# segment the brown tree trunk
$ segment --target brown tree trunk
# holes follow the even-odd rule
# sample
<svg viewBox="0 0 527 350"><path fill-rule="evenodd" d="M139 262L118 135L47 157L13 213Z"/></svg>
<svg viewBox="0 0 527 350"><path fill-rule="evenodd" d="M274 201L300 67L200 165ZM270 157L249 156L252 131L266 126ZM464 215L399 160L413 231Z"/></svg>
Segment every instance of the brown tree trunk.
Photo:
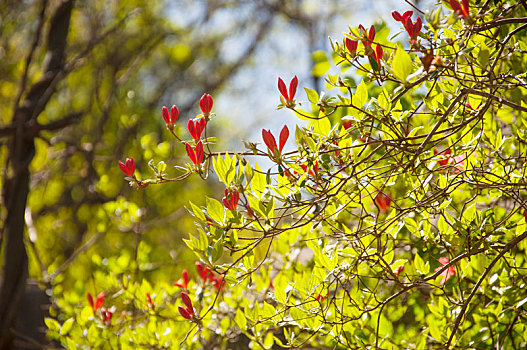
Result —
<svg viewBox="0 0 527 350"><path fill-rule="evenodd" d="M12 347L13 335L11 331L17 316L20 301L23 295L28 273L28 260L24 243L25 222L24 217L29 188L30 175L29 166L35 154L34 138L38 132L37 116L43 111L53 92L57 77L63 68L67 35L73 6L73 0L64 0L58 5L51 19L47 40L48 51L42 78L30 88L22 104L15 106L15 110L11 125L14 131L10 138L8 145L8 156L5 168L5 175L2 194L6 212L1 242L3 246L3 253L2 272L0 278L0 349L8 349Z"/></svg>

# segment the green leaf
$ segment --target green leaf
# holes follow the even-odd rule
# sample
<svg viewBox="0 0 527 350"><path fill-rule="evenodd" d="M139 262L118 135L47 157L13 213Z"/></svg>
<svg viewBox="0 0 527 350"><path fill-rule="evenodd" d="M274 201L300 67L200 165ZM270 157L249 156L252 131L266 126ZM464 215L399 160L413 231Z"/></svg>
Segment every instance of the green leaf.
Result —
<svg viewBox="0 0 527 350"><path fill-rule="evenodd" d="M222 204L218 201L212 198L207 197L206 201L207 207L207 213L209 214L210 218L218 222L222 223L224 220L225 216L225 212Z"/></svg>
<svg viewBox="0 0 527 350"><path fill-rule="evenodd" d="M425 266L424 262L420 256L418 255L420 254L415 254L414 261L414 266L418 273L423 274L423 275L426 274L425 270Z"/></svg>
<svg viewBox="0 0 527 350"><path fill-rule="evenodd" d="M74 324L75 320L74 318L68 318L63 324L61 328L61 335L67 335L72 328Z"/></svg>
<svg viewBox="0 0 527 350"><path fill-rule="evenodd" d="M275 278L273 283L274 287L274 292L275 298L281 303L286 305L286 301L287 295L285 290L287 286L287 281L285 277L282 273L279 273Z"/></svg>
<svg viewBox="0 0 527 350"><path fill-rule="evenodd" d="M331 128L331 123L328 117L323 117L314 121L314 132L324 136L329 136L329 135Z"/></svg>
<svg viewBox="0 0 527 350"><path fill-rule="evenodd" d="M166 163L162 161L160 161L157 166L157 169L159 174L163 174L163 173L167 167Z"/></svg>
<svg viewBox="0 0 527 350"><path fill-rule="evenodd" d="M224 242L222 238L215 243L213 248L212 251L212 262L214 263L220 259L222 257L223 253Z"/></svg>
<svg viewBox="0 0 527 350"><path fill-rule="evenodd" d="M227 168L223 159L219 154L217 158L212 157L213 161L213 166L216 173L218 177L223 183L227 185L226 175L227 169Z"/></svg>
<svg viewBox="0 0 527 350"><path fill-rule="evenodd" d="M197 230L199 231L199 241L197 247L199 250L204 251L207 249L208 245L208 238L205 232L201 230Z"/></svg>
<svg viewBox="0 0 527 350"><path fill-rule="evenodd" d="M265 176L260 168L256 162L255 166L255 170L254 175L251 181L251 187L255 194L260 198L265 190L267 184Z"/></svg>
<svg viewBox="0 0 527 350"><path fill-rule="evenodd" d="M409 75L411 74L412 70L412 60L409 54L400 46L398 46L393 59L392 66L393 71L395 76L404 83Z"/></svg>
<svg viewBox="0 0 527 350"><path fill-rule="evenodd" d="M47 317L43 320L50 331L59 332L61 328L58 322L54 319Z"/></svg>
<svg viewBox="0 0 527 350"><path fill-rule="evenodd" d="M319 99L319 95L318 94L315 90L308 88L304 88L305 91L307 95L309 101L314 104L318 104Z"/></svg>
<svg viewBox="0 0 527 350"><path fill-rule="evenodd" d="M357 88L356 92L353 96L352 102L354 106L361 108L368 102L368 91L366 85L363 80L361 82Z"/></svg>
<svg viewBox="0 0 527 350"><path fill-rule="evenodd" d="M242 331L246 329L247 325L247 320L244 314L241 310L242 309L238 307L236 310L236 313L234 319L235 322Z"/></svg>
<svg viewBox="0 0 527 350"><path fill-rule="evenodd" d="M314 77L321 77L326 74L329 69L330 69L331 65L329 62L325 52L320 50L313 53L312 56L313 61L315 64L311 72Z"/></svg>
<svg viewBox="0 0 527 350"><path fill-rule="evenodd" d="M189 203L191 207L192 211L192 212L195 216L197 218L202 221L204 221L206 220L205 216L200 208L191 201L189 199Z"/></svg>

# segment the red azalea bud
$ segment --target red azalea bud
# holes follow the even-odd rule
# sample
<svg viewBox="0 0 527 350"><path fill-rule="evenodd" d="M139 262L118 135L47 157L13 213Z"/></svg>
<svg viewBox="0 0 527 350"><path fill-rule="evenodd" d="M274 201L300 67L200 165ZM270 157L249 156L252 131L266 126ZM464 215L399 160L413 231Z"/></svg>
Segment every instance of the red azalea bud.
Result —
<svg viewBox="0 0 527 350"><path fill-rule="evenodd" d="M206 124L206 122L205 118L200 118L196 123L193 119L189 120L188 124L188 128L189 132L194 139L194 140L198 141L200 138L202 133L205 128Z"/></svg>
<svg viewBox="0 0 527 350"><path fill-rule="evenodd" d="M225 189L224 194L225 192L225 196L222 200L223 203L226 208L232 211L236 210L239 199L239 192L235 190L231 190Z"/></svg>
<svg viewBox="0 0 527 350"><path fill-rule="evenodd" d="M178 306L178 310L181 316L182 316L186 319L190 320L192 318L190 314L189 314L187 310L185 310L182 306Z"/></svg>
<svg viewBox="0 0 527 350"><path fill-rule="evenodd" d="M383 50L381 45L377 45L376 48L376 60L379 65L381 64L381 61L383 57Z"/></svg>
<svg viewBox="0 0 527 350"><path fill-rule="evenodd" d="M186 311L191 315L194 315L195 312L194 311L191 300L187 293L183 292L182 291L181 296L182 300L186 307Z"/></svg>
<svg viewBox="0 0 527 350"><path fill-rule="evenodd" d="M278 87L279 91L284 99L285 101L289 100L289 98L286 86L283 80L279 77L278 80Z"/></svg>
<svg viewBox="0 0 527 350"><path fill-rule="evenodd" d="M285 145L289 136L289 131L287 127L285 125L281 131L279 139L279 151L282 152L283 148Z"/></svg>
<svg viewBox="0 0 527 350"><path fill-rule="evenodd" d="M119 166L122 172L127 176L133 176L133 175L135 171L135 162L133 158L127 158L125 162L119 161Z"/></svg>
<svg viewBox="0 0 527 350"><path fill-rule="evenodd" d="M197 164L196 156L194 151L189 143L185 143L185 146L187 154L192 162L195 164Z"/></svg>
<svg viewBox="0 0 527 350"><path fill-rule="evenodd" d="M216 290L221 291L225 285L224 278L223 276L219 276L213 283L214 286Z"/></svg>
<svg viewBox="0 0 527 350"><path fill-rule="evenodd" d="M283 99L287 107L293 107L294 105L294 99L296 92L298 84L298 79L296 75L290 82L289 89L289 93L287 90L286 86L284 82L280 77L278 80L278 88Z"/></svg>
<svg viewBox="0 0 527 350"><path fill-rule="evenodd" d="M346 47L350 53L353 57L356 55L358 45L358 41L357 40L353 40L349 38L347 38L346 37L345 42Z"/></svg>
<svg viewBox="0 0 527 350"><path fill-rule="evenodd" d="M154 302L149 293L146 293L146 297L149 304L149 305L153 307L155 305Z"/></svg>
<svg viewBox="0 0 527 350"><path fill-rule="evenodd" d="M103 322L107 324L110 324L112 319L113 313L111 310L104 308L102 308L101 311Z"/></svg>
<svg viewBox="0 0 527 350"><path fill-rule="evenodd" d="M397 21L402 21L403 18L402 18L401 14L397 11L392 11L392 17Z"/></svg>
<svg viewBox="0 0 527 350"><path fill-rule="evenodd" d="M265 143L270 151L275 155L275 149L277 149L276 139L274 137L270 131L271 130L267 130L263 129L262 132L262 136Z"/></svg>
<svg viewBox="0 0 527 350"><path fill-rule="evenodd" d="M171 107L170 118L170 123L174 124L177 120L179 116L179 111L175 104Z"/></svg>
<svg viewBox="0 0 527 350"><path fill-rule="evenodd" d="M95 310L94 307L95 303L94 305L94 300L92 295L89 291L87 294L87 298L90 306L93 310Z"/></svg>
<svg viewBox="0 0 527 350"><path fill-rule="evenodd" d="M201 98L200 101L200 107L202 111L202 113L206 116L210 114L213 104L213 100L211 96L210 95L205 93Z"/></svg>
<svg viewBox="0 0 527 350"><path fill-rule="evenodd" d="M404 265L402 265L398 267L394 272L397 277L399 277L401 273L404 269Z"/></svg>
<svg viewBox="0 0 527 350"><path fill-rule="evenodd" d="M100 308L103 304L104 302L105 296L104 292L101 292L97 297L97 298L95 302L94 309L96 310Z"/></svg>
<svg viewBox="0 0 527 350"><path fill-rule="evenodd" d="M294 99L296 92L298 83L298 79L296 75L295 75L293 79L291 80L289 88L289 99L290 101L294 100Z"/></svg>
<svg viewBox="0 0 527 350"><path fill-rule="evenodd" d="M166 124L169 124L170 122L170 117L168 109L166 106L163 106L162 109L162 115L164 120Z"/></svg>
<svg viewBox="0 0 527 350"><path fill-rule="evenodd" d="M196 261L195 265L198 273L203 282L206 282L208 276L211 272L208 267L209 266L203 266L203 265L200 261Z"/></svg>
<svg viewBox="0 0 527 350"><path fill-rule="evenodd" d="M196 159L198 163L196 164L200 164L203 162L204 158L204 153L203 144L201 140L197 143L196 150Z"/></svg>
<svg viewBox="0 0 527 350"><path fill-rule="evenodd" d="M370 40L370 46L372 41L373 43L375 36L376 32L375 29L374 25L373 24L370 28L368 36L369 42Z"/></svg>
<svg viewBox="0 0 527 350"><path fill-rule="evenodd" d="M194 165L198 165L202 163L204 159L204 153L203 144L201 140L197 143L195 150L194 152L194 150L190 144L186 143L185 144L186 152L190 159L194 164Z"/></svg>
<svg viewBox="0 0 527 350"><path fill-rule="evenodd" d="M391 203L391 199L389 196L382 192L379 192L375 198L375 202L379 208L379 209L383 210L383 211L388 209Z"/></svg>
<svg viewBox="0 0 527 350"><path fill-rule="evenodd" d="M170 115L168 110L169 109L165 106L162 107L162 112L163 118L169 129L173 128L173 125L177 120L179 116L179 111L175 105L173 105L170 111Z"/></svg>
<svg viewBox="0 0 527 350"><path fill-rule="evenodd" d="M185 286L186 289L189 281L189 275L187 270L185 268L182 272L182 276L183 282Z"/></svg>

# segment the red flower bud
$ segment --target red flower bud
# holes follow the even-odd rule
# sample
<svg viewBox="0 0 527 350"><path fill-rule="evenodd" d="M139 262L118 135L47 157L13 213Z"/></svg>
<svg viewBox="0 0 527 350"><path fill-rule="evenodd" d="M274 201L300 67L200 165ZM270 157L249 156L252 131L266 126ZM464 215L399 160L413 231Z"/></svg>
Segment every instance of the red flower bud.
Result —
<svg viewBox="0 0 527 350"><path fill-rule="evenodd" d="M202 133L206 126L206 119L204 118L200 118L196 123L193 119L189 120L188 124L188 128L189 132L196 142L200 139Z"/></svg>
<svg viewBox="0 0 527 350"><path fill-rule="evenodd" d="M278 80L278 88L287 107L292 107L294 104L294 98L296 93L298 82L298 78L295 76L290 82L289 89L289 93L287 90L286 86L284 82L280 77Z"/></svg>
<svg viewBox="0 0 527 350"><path fill-rule="evenodd" d="M200 140L197 144L195 150L195 152L192 148L187 142L185 145L187 154L191 160L194 164L195 165L199 165L203 162L204 158L204 153L202 141Z"/></svg>
<svg viewBox="0 0 527 350"><path fill-rule="evenodd" d="M276 140L273 134L268 130L262 129L262 135L263 139L268 148L273 154L274 156L278 156L282 151L289 136L289 131L287 127L288 126L284 126L281 131L279 139L279 145L277 148Z"/></svg>
<svg viewBox="0 0 527 350"><path fill-rule="evenodd" d="M453 10L464 19L468 19L469 17L469 1L467 0L462 0L462 4L461 6L457 0L450 0L449 3Z"/></svg>
<svg viewBox="0 0 527 350"><path fill-rule="evenodd" d="M89 291L87 294L87 298L90 306L93 310L94 308L94 300L92 295Z"/></svg>
<svg viewBox="0 0 527 350"><path fill-rule="evenodd" d="M391 203L391 199L389 196L382 192L379 192L375 198L375 202L379 208L379 209L383 210L383 211L388 209Z"/></svg>
<svg viewBox="0 0 527 350"><path fill-rule="evenodd" d="M195 265L198 273L203 282L206 282L208 278L210 278L212 275L212 271L207 267L209 266L203 266L203 265L200 261L196 261Z"/></svg>
<svg viewBox="0 0 527 350"><path fill-rule="evenodd" d="M399 277L402 272L404 269L404 265L399 266L398 268L396 268L394 272L397 277Z"/></svg>
<svg viewBox="0 0 527 350"><path fill-rule="evenodd" d="M404 22L405 28L406 30L409 35L411 40L416 40L421 30L422 24L420 17L416 17L418 18L414 24L411 19L407 18L405 24Z"/></svg>
<svg viewBox="0 0 527 350"><path fill-rule="evenodd" d="M190 298L187 293L183 292L182 291L181 296L182 300L186 307L186 311L190 314L188 315L194 315L195 312Z"/></svg>
<svg viewBox="0 0 527 350"><path fill-rule="evenodd" d="M177 120L179 116L179 112L178 108L174 105L171 107L170 113L169 115L168 108L165 106L162 107L162 113L164 120L168 128L169 126L173 127L173 125Z"/></svg>
<svg viewBox="0 0 527 350"><path fill-rule="evenodd" d="M97 297L95 304L95 309L99 309L103 304L105 299L105 293L103 292L101 292Z"/></svg>
<svg viewBox="0 0 527 350"><path fill-rule="evenodd" d="M133 175L135 171L135 163L134 158L127 158L125 162L119 161L119 166L122 172L127 176L133 176Z"/></svg>
<svg viewBox="0 0 527 350"><path fill-rule="evenodd" d="M177 286L181 288L188 289L187 286L188 288L189 277L188 272L186 269L182 271L182 284L178 283L174 283L174 286Z"/></svg>
<svg viewBox="0 0 527 350"><path fill-rule="evenodd" d="M225 189L225 197L223 197L222 201L224 206L231 211L236 210L239 199L239 195L238 191Z"/></svg>
<svg viewBox="0 0 527 350"><path fill-rule="evenodd" d="M374 25L373 24L370 28L368 36L369 41L372 42L373 42L376 33Z"/></svg>
<svg viewBox="0 0 527 350"><path fill-rule="evenodd" d="M279 138L279 150L281 153L289 136L289 131L287 126L285 125L282 129Z"/></svg>
<svg viewBox="0 0 527 350"><path fill-rule="evenodd" d="M186 319L190 320L193 317L188 313L189 312L182 307L183 306L178 306L178 310L181 315L182 316Z"/></svg>
<svg viewBox="0 0 527 350"><path fill-rule="evenodd" d="M214 280L213 284L216 290L221 291L223 288L225 284L223 276L220 276Z"/></svg>
<svg viewBox="0 0 527 350"><path fill-rule="evenodd" d="M111 310L104 308L102 308L101 311L103 322L107 324L110 324L112 319L113 313Z"/></svg>
<svg viewBox="0 0 527 350"><path fill-rule="evenodd" d="M90 305L93 311L100 309L104 302L105 296L104 292L101 292L97 297L95 301L94 300L92 294L88 292L87 294L87 298Z"/></svg>
<svg viewBox="0 0 527 350"><path fill-rule="evenodd" d="M358 42L357 40L353 40L349 38L347 38L346 37L345 42L346 47L353 57L355 57L357 52Z"/></svg>
<svg viewBox="0 0 527 350"><path fill-rule="evenodd" d="M272 133L268 130L263 129L262 132L262 136L265 143L270 151L274 154L275 154L275 149L277 149L276 139L275 138Z"/></svg>
<svg viewBox="0 0 527 350"><path fill-rule="evenodd" d="M383 57L383 50L381 45L377 45L376 48L376 60L379 65L381 64L381 61Z"/></svg>
<svg viewBox="0 0 527 350"><path fill-rule="evenodd" d="M403 26L406 22L407 18L409 18L412 16L413 12L413 11L409 10L411 11L406 11L402 16L399 12L395 11L392 12L392 16L395 20L400 22L403 23Z"/></svg>
<svg viewBox="0 0 527 350"><path fill-rule="evenodd" d="M204 116L208 116L210 113L213 105L213 101L212 97L208 94L205 94L201 97L200 102L200 107Z"/></svg>
<svg viewBox="0 0 527 350"><path fill-rule="evenodd" d="M456 275L456 271L453 265L444 270L440 275L444 276L442 280L439 282L443 285L450 277ZM448 264L450 261L448 257L440 257L438 260L443 266ZM437 272L443 267L439 267L434 270Z"/></svg>
<svg viewBox="0 0 527 350"><path fill-rule="evenodd" d="M156 306L155 305L155 304L149 293L146 293L146 296L148 304L152 307Z"/></svg>

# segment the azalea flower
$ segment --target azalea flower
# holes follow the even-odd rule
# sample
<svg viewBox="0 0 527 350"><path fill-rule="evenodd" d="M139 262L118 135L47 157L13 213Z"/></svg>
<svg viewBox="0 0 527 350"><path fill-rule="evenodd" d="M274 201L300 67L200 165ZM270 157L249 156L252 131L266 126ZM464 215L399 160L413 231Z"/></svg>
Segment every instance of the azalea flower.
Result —
<svg viewBox="0 0 527 350"><path fill-rule="evenodd" d="M178 283L176 281L173 285L184 289L188 289L189 275L187 270L185 268L182 272L182 283Z"/></svg>
<svg viewBox="0 0 527 350"><path fill-rule="evenodd" d="M268 148L276 157L280 155L286 143L289 136L289 131L287 127L288 126L284 126L281 131L279 139L279 144L277 148L276 140L273 134L268 130L262 129L262 136L264 141Z"/></svg>
<svg viewBox="0 0 527 350"><path fill-rule="evenodd" d="M179 116L179 112L178 108L174 105L173 104L170 111L170 115L168 110L169 109L165 106L162 107L162 113L166 126L169 130L173 130L175 122L176 122Z"/></svg>
<svg viewBox="0 0 527 350"><path fill-rule="evenodd" d="M200 107L205 118L209 116L213 105L213 100L210 94L205 94L201 97L200 102Z"/></svg>
<svg viewBox="0 0 527 350"><path fill-rule="evenodd" d="M391 203L391 199L389 196L382 192L379 192L375 198L375 202L379 208L380 209L384 211L388 209L389 208Z"/></svg>
<svg viewBox="0 0 527 350"><path fill-rule="evenodd" d="M455 275L456 275L456 271L454 267L455 266L450 266L439 275L444 276L440 282L442 286L443 285L444 285L447 280L451 277ZM447 257L440 257L438 260L443 266L448 264L449 262L449 258ZM437 272L443 267L439 267L434 270Z"/></svg>
<svg viewBox="0 0 527 350"><path fill-rule="evenodd" d="M135 168L135 162L133 157L131 158L127 158L124 164L120 159L119 162L119 166L122 172L127 176L133 177L134 176Z"/></svg>
<svg viewBox="0 0 527 350"><path fill-rule="evenodd" d="M284 82L280 77L278 80L278 88L281 95L281 97L282 103L288 107L294 107L295 103L294 104L294 99L296 92L298 83L298 79L297 76L293 76L295 77L290 81L289 90L290 91L288 91Z"/></svg>

